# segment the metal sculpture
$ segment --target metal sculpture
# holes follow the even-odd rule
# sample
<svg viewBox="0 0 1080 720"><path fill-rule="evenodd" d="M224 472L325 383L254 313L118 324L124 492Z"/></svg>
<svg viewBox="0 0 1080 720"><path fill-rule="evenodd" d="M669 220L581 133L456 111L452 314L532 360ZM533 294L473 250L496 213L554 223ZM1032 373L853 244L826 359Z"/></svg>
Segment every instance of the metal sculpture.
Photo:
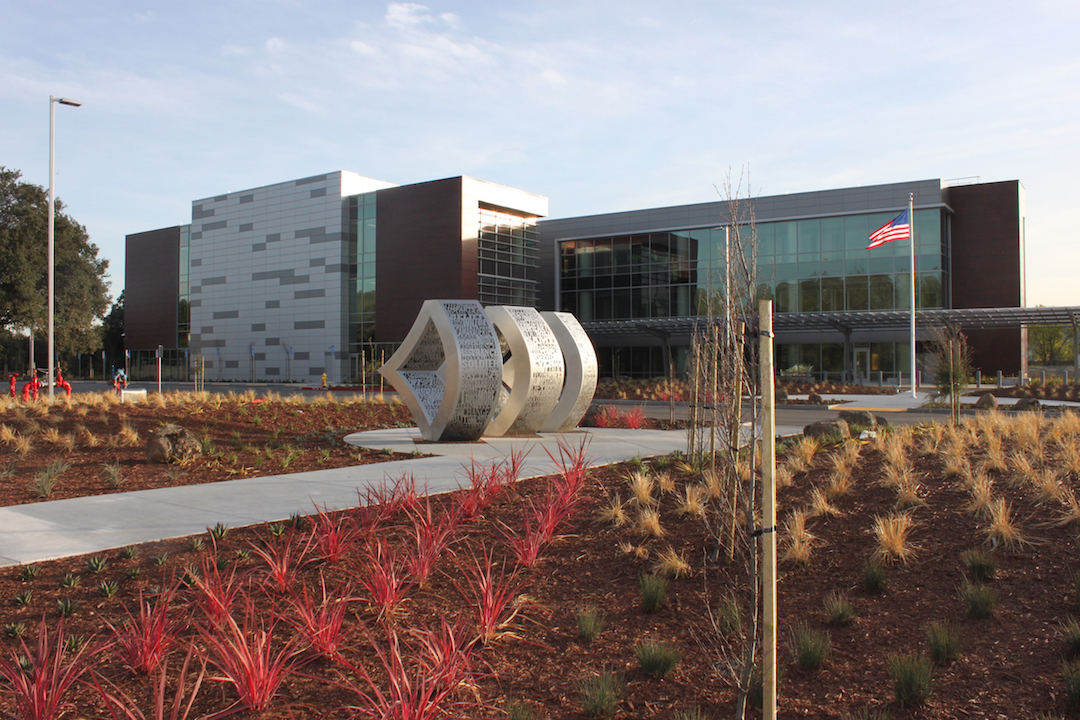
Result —
<svg viewBox="0 0 1080 720"><path fill-rule="evenodd" d="M586 332L573 314L565 312L540 312L541 316L555 335L562 352L565 368L565 382L557 404L539 428L541 432L567 432L573 430L588 410L596 390L598 375L598 365L596 352Z"/></svg>
<svg viewBox="0 0 1080 720"><path fill-rule="evenodd" d="M423 305L417 318L401 346L379 371L402 397L411 411L424 439L431 441L473 441L479 439L496 411L502 385L502 358L498 338L482 306L476 300L427 300Z"/></svg>
<svg viewBox="0 0 1080 720"><path fill-rule="evenodd" d="M504 389L501 406L484 433L489 436L518 436L536 434L558 402L562 389L565 372L562 352L558 340L549 326L534 308L514 306L488 306L486 314L505 343L502 368L502 385Z"/></svg>

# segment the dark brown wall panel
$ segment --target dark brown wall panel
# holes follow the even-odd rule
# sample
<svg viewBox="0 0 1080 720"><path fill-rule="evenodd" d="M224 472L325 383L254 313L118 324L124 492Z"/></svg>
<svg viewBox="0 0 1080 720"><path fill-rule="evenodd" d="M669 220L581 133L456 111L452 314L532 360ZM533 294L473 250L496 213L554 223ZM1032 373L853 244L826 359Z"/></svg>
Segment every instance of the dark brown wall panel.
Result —
<svg viewBox="0 0 1080 720"><path fill-rule="evenodd" d="M377 227L376 342L397 342L402 340L412 325L425 299L476 298L475 282L465 295L461 283L463 274L462 251L462 186L461 177L380 190L377 196Z"/></svg>
<svg viewBox="0 0 1080 720"><path fill-rule="evenodd" d="M949 188L947 202L955 212L952 221L952 307L959 308L1019 307L1023 305L1022 188L1017 180Z"/></svg>
<svg viewBox="0 0 1080 720"><path fill-rule="evenodd" d="M951 221L951 238L952 308L1024 307L1024 188L1017 180L948 188L946 201L955 211ZM1023 330L972 331L967 333L975 368L991 374L999 370L1008 373L1017 373L1026 368L1026 344Z"/></svg>
<svg viewBox="0 0 1080 720"><path fill-rule="evenodd" d="M125 270L125 345L127 349L156 349L158 345L173 349L177 343L177 312L179 285L179 252L180 226L127 235Z"/></svg>

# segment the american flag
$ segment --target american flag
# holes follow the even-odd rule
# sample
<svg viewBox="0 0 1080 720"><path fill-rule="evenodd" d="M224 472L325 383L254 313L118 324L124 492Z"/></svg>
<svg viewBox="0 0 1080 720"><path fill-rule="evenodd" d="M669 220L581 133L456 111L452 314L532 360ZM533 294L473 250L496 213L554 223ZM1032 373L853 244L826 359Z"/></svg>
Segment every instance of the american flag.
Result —
<svg viewBox="0 0 1080 720"><path fill-rule="evenodd" d="M869 250L888 242L900 239L908 239L910 236L910 225L908 217L908 211L904 210L894 219L874 232L869 236L870 244L867 248Z"/></svg>

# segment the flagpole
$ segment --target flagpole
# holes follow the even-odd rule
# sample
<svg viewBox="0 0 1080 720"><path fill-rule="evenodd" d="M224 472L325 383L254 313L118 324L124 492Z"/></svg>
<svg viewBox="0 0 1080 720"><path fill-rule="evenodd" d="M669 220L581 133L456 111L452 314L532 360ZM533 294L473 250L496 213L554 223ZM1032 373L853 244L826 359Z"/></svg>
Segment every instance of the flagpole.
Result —
<svg viewBox="0 0 1080 720"><path fill-rule="evenodd" d="M910 366L912 377L911 388L912 398L917 400L917 390L916 347L916 293L915 270L915 227L913 209L913 193L909 193L909 203L908 214L910 249L910 267L911 289L910 297L911 303L910 328Z"/></svg>

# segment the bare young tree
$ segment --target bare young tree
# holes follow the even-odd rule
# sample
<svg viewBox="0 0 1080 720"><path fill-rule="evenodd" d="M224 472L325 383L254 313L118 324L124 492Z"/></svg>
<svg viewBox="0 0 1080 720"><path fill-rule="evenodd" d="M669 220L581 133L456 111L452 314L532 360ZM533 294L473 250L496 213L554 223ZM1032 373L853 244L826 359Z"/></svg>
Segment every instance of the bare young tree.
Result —
<svg viewBox="0 0 1080 720"><path fill-rule="evenodd" d="M718 663L737 687L736 718L744 718L758 659L760 612L760 564L756 520L759 506L758 477L759 379L757 373L757 343L751 341L758 327L757 302L759 297L756 224L748 171L744 171L734 183L729 170L721 192L728 209L724 267L707 296L704 323L696 330L690 358L691 421L688 433L688 456L718 490L707 514L714 562L739 563L746 582L737 600L746 623L739 634L725 635L718 617L707 643L717 654ZM750 433L742 430L746 421Z"/></svg>

